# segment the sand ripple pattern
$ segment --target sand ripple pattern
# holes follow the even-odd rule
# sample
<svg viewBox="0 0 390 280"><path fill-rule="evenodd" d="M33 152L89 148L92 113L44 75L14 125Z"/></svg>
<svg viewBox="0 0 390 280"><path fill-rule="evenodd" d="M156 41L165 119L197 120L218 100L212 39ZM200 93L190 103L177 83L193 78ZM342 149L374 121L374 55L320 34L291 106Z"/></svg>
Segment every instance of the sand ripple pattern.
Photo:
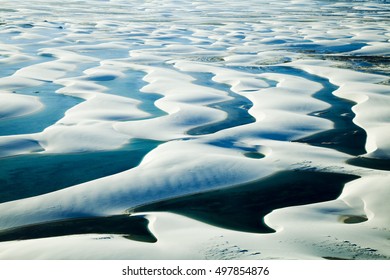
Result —
<svg viewBox="0 0 390 280"><path fill-rule="evenodd" d="M390 219L389 214L390 153L389 26L390 5L385 1L270 1L153 1L97 0L63 2L34 0L25 2L3 1L0 16L0 258L149 259L161 258L192 259L390 259Z"/></svg>

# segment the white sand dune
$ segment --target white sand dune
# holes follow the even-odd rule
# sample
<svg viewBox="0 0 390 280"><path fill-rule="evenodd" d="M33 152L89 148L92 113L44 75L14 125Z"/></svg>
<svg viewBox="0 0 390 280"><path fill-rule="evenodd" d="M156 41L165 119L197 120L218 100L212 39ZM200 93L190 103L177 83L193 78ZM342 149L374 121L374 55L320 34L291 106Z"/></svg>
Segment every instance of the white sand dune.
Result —
<svg viewBox="0 0 390 280"><path fill-rule="evenodd" d="M10 93L0 93L1 102L0 109L0 118L3 119L22 116L30 114L35 112L41 109L43 105L37 97L28 96L24 95L17 95Z"/></svg>
<svg viewBox="0 0 390 280"><path fill-rule="evenodd" d="M75 234L25 240L12 239L0 242L0 259L372 259L390 259L389 214L390 104L388 68L389 3L381 1L229 1L154 1L97 0L79 1L33 0L28 2L2 1L0 28L0 176L0 240L10 229L71 219L129 214L136 207L218 190L222 193L233 187L268 179L277 174L290 174L282 182L292 182L305 172L318 173L318 181L310 182L310 192L319 193L326 184L321 174L351 176L338 197L285 207L277 206L263 220L275 233L255 233L218 227L199 218L154 210L131 215L144 215L157 242L150 243L126 239L123 234L103 233ZM134 166L65 185L61 179L81 175L80 169L93 174L96 161L110 167L135 160L140 149L147 154ZM289 188L270 193L265 184L255 195L273 194L269 201L289 200ZM208 211L223 211L227 200L218 200ZM40 177L52 187L50 192L39 192ZM77 158L88 157L91 166L81 166ZM150 141L159 141L153 149L147 146ZM263 217L254 215L252 219L260 224ZM28 186L12 184L17 179ZM129 146L134 152L134 158L128 155ZM65 169L70 160L74 167ZM31 162L30 172L24 167ZM118 153L125 154L118 162ZM248 206L244 202L239 212Z"/></svg>
<svg viewBox="0 0 390 280"><path fill-rule="evenodd" d="M387 158L390 154L390 147L387 140L390 135L390 125L388 121L390 117L389 108L390 103L388 86L375 84L388 80L387 76L380 75L366 74L343 69L329 69L329 67L310 65L310 62L291 63L302 68L311 73L328 78L332 82L340 87L333 93L342 98L348 99L358 104L352 108L356 115L354 122L367 131L367 139L366 148L368 157L381 158Z"/></svg>

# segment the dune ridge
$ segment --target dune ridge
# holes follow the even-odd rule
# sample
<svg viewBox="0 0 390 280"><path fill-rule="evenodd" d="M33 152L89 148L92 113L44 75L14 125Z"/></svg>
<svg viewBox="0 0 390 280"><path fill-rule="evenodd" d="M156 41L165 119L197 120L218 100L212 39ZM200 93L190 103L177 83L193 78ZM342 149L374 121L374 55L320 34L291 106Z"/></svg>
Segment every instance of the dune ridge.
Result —
<svg viewBox="0 0 390 280"><path fill-rule="evenodd" d="M68 1L66 5L56 0L8 1L2 1L0 28L0 259L389 259L389 165L390 150L388 57L389 53L389 3L381 1L259 1L239 2L230 0L181 2L170 0L135 1L109 0Z"/></svg>

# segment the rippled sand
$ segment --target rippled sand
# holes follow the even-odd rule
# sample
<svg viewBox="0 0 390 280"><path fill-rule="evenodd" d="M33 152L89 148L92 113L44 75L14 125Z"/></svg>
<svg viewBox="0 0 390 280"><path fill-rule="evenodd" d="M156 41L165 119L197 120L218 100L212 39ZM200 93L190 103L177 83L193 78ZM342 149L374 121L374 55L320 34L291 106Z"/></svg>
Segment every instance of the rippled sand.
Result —
<svg viewBox="0 0 390 280"><path fill-rule="evenodd" d="M386 1L240 1L154 1L96 0L63 2L34 0L26 2L2 1L0 15L0 259L390 259L390 211L390 111L389 68L390 4Z"/></svg>

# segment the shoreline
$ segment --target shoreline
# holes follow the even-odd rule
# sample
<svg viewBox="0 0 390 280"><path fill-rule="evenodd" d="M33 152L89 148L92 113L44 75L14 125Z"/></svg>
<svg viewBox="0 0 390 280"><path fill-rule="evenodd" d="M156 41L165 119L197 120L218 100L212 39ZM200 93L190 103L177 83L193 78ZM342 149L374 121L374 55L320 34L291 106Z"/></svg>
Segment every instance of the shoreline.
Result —
<svg viewBox="0 0 390 280"><path fill-rule="evenodd" d="M156 202L133 208L128 210L129 213L137 213L162 211L171 212L185 216L220 227L240 231L256 233L273 233L275 231L267 226L263 219L268 214L274 210L292 206L296 206L322 202L336 199L341 193L346 183L360 177L352 175L311 171L294 170L296 171L283 171L267 177L261 180L227 188L179 197Z"/></svg>

